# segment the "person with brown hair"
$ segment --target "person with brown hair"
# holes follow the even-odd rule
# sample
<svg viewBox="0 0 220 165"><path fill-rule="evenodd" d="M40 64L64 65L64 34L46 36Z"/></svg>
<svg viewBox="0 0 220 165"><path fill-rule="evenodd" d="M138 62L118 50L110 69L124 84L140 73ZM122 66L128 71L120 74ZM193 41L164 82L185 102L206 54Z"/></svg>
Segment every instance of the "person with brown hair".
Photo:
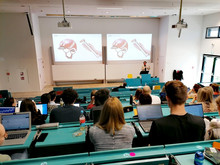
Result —
<svg viewBox="0 0 220 165"><path fill-rule="evenodd" d="M137 88L134 96L133 97L133 103L137 105L139 101L139 98L142 92L142 89L141 88Z"/></svg>
<svg viewBox="0 0 220 165"><path fill-rule="evenodd" d="M191 102L189 103L195 103L197 100L197 94L198 90L202 87L198 84L195 84L191 90L189 90L188 94L188 98L193 98Z"/></svg>
<svg viewBox="0 0 220 165"><path fill-rule="evenodd" d="M165 84L166 96L168 103L169 108L170 106L171 113L169 116L163 117L154 121L153 122L150 130L149 137L149 144L152 145L161 145L177 143L197 141L204 140L205 130L205 124L204 120L200 117L189 114L185 111L185 103L187 99L187 88L182 82L178 81L170 81Z"/></svg>
<svg viewBox="0 0 220 165"><path fill-rule="evenodd" d="M16 107L17 106L17 102L15 98L11 97L7 98L6 98L3 104L4 107Z"/></svg>
<svg viewBox="0 0 220 165"><path fill-rule="evenodd" d="M203 111L206 112L213 112L217 111L217 108L213 98L213 90L211 86L205 86L207 87L200 88L198 91L197 95L197 99L198 103L202 103L203 107Z"/></svg>
<svg viewBox="0 0 220 165"><path fill-rule="evenodd" d="M100 118L98 122L90 129L89 134L91 142L93 143L96 151L107 150L119 149L124 148L130 148L132 147L132 143L135 133L135 131L133 127L127 124L126 123L124 117L124 113L122 105L118 98L114 97L111 97L106 101L101 112Z"/></svg>
<svg viewBox="0 0 220 165"><path fill-rule="evenodd" d="M219 95L219 85L215 83L209 85L213 88L213 95Z"/></svg>
<svg viewBox="0 0 220 165"><path fill-rule="evenodd" d="M98 91L96 90L92 90L91 94L91 98L90 96L91 100L90 103L87 107L87 109L90 109L95 106L95 93Z"/></svg>
<svg viewBox="0 0 220 165"><path fill-rule="evenodd" d="M31 112L31 124L34 125L38 125L43 124L45 123L45 119L43 115L41 114L40 110L37 109L35 102L31 101L33 100L28 99L24 99L21 103L20 110L20 112Z"/></svg>

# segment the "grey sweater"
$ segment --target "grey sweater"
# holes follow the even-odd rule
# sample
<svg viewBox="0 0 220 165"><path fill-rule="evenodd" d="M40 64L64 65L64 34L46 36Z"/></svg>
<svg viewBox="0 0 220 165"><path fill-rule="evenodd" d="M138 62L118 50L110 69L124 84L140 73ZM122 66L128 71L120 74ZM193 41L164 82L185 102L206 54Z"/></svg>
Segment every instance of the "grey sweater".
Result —
<svg viewBox="0 0 220 165"><path fill-rule="evenodd" d="M127 124L125 124L120 131L115 131L115 135L114 136L95 126L91 128L89 133L91 142L93 143L96 151L110 150L126 148L130 148L132 147L132 143L135 133L135 131L133 127Z"/></svg>

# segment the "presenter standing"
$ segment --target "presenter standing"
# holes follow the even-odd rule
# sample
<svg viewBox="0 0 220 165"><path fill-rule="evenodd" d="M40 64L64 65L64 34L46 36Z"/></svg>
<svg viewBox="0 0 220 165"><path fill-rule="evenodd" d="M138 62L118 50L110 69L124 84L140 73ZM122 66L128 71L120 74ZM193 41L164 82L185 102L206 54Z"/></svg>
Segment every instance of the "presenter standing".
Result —
<svg viewBox="0 0 220 165"><path fill-rule="evenodd" d="M146 63L148 62L144 61L143 64L141 71L140 75L141 74L148 74L150 69L150 66Z"/></svg>

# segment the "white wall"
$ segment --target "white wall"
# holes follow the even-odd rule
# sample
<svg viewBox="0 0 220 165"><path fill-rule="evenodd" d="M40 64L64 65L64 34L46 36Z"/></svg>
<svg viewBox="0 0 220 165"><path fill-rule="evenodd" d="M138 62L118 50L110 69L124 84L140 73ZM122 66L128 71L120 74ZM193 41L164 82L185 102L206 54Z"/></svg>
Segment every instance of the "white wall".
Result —
<svg viewBox="0 0 220 165"><path fill-rule="evenodd" d="M40 90L41 90L45 87L46 83L45 78L45 72L44 63L44 59L42 55L41 39L40 36L39 22L38 15L36 14L31 14L31 18L30 19L32 20L34 40L35 44L36 58L38 70L38 75L40 82L39 80Z"/></svg>
<svg viewBox="0 0 220 165"><path fill-rule="evenodd" d="M51 58L50 47L52 47L52 34L55 33L94 33L102 34L103 38L103 46L106 46L106 34L111 33L122 33L126 34L145 33L152 33L152 44L154 48L153 59L153 63L157 59L158 53L158 39L159 23L159 19L110 19L88 18L67 18L68 21L71 22L72 28L58 28L57 23L63 19L61 18L57 18L39 17L41 35L42 49L43 56L45 61L46 81L49 84L51 84L53 80L52 76L51 62ZM128 63L121 63L121 68L127 68L131 65ZM138 73L140 72L141 64L140 66L132 69ZM82 79L86 79L85 74L80 74L82 75L78 75L80 80ZM115 74L114 70L108 70L107 75ZM126 75L130 73L128 69L126 74ZM156 75L158 73L153 73ZM117 65L114 66L117 67ZM153 66L156 67L158 66Z"/></svg>
<svg viewBox="0 0 220 165"><path fill-rule="evenodd" d="M216 13L218 14L213 14L205 16L204 17L203 29L202 40L201 54L209 54L220 55L220 39L205 39L206 29L208 27L220 26L220 13ZM212 44L214 44L214 46L212 49Z"/></svg>
<svg viewBox="0 0 220 165"><path fill-rule="evenodd" d="M173 70L182 70L184 79L182 82L189 87L192 87L195 83L199 82L200 75L199 73L200 69L199 67L200 63L200 59L202 55L200 52L201 41L202 35L202 31L203 17L201 16L184 16L184 20L188 23L188 28L182 30L182 33L180 38L178 38L178 31L177 29L173 29L172 30L171 25L176 24L178 20L178 17L169 16L168 33L167 47L165 65L165 72L164 76L166 81L172 80Z"/></svg>
<svg viewBox="0 0 220 165"><path fill-rule="evenodd" d="M157 65L157 70L159 78L160 76L160 80L161 82L165 82L165 67L167 47L168 34L169 28L169 17L167 16L168 17L163 17L160 19L159 34L159 54L157 62L158 62Z"/></svg>
<svg viewBox="0 0 220 165"><path fill-rule="evenodd" d="M27 19L25 14L21 14L15 13L17 14L0 14L0 18L1 22L0 25L0 55L0 89L7 89L11 92L20 92L39 91L40 89L39 85L39 81L37 69L36 56L34 43L34 39L30 32L28 25ZM6 76L6 72L10 73L10 76ZM25 76L20 76L21 72L23 72ZM21 80L21 77L24 77L24 80Z"/></svg>

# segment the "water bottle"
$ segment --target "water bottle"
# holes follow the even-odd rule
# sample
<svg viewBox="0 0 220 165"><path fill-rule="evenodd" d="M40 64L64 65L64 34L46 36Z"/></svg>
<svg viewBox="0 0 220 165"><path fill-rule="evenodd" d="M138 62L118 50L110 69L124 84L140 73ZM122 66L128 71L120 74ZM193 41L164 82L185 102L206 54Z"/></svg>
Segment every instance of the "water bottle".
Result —
<svg viewBox="0 0 220 165"><path fill-rule="evenodd" d="M85 117L83 113L85 112L82 110L81 109L81 114L79 118L80 124L80 129L81 131L85 130Z"/></svg>
<svg viewBox="0 0 220 165"><path fill-rule="evenodd" d="M203 153L199 151L198 150L195 154L194 163L196 165L203 165L204 157Z"/></svg>
<svg viewBox="0 0 220 165"><path fill-rule="evenodd" d="M130 98L130 105L133 105L133 95L131 93Z"/></svg>
<svg viewBox="0 0 220 165"><path fill-rule="evenodd" d="M60 106L63 107L64 103L62 98L60 98Z"/></svg>

